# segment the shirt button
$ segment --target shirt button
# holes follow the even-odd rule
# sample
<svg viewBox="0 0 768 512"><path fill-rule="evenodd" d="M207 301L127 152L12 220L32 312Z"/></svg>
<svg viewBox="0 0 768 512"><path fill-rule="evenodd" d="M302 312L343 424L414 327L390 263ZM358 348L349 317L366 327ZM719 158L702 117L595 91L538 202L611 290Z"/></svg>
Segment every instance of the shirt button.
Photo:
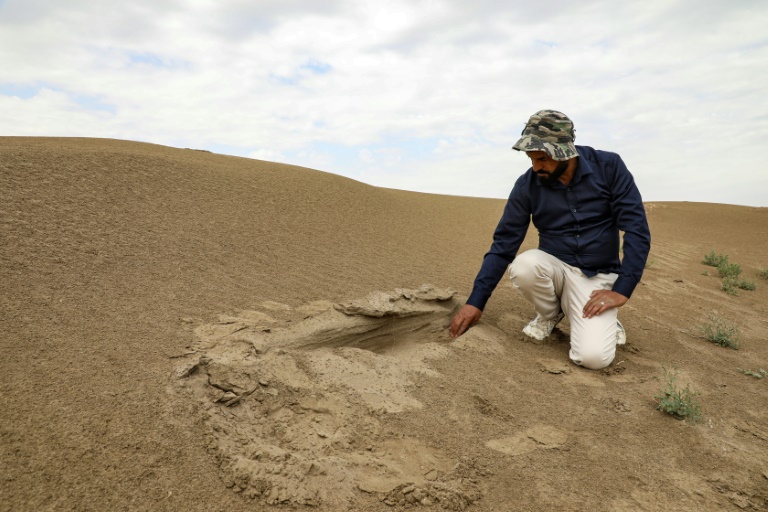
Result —
<svg viewBox="0 0 768 512"><path fill-rule="evenodd" d="M575 209L571 210L575 213L577 212L577 209Z"/></svg>
<svg viewBox="0 0 768 512"><path fill-rule="evenodd" d="M580 238L580 235L578 234L577 233L576 238Z"/></svg>

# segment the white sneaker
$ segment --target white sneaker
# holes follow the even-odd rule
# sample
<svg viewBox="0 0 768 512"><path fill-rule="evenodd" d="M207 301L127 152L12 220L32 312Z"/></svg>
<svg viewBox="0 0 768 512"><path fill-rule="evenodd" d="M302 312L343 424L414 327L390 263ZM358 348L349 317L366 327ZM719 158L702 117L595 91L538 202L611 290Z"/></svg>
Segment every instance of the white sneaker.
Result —
<svg viewBox="0 0 768 512"><path fill-rule="evenodd" d="M523 331L526 335L537 340L543 340L550 335L555 326L561 321L564 315L561 311L557 317L551 320L546 320L537 314L535 318L527 324Z"/></svg>
<svg viewBox="0 0 768 512"><path fill-rule="evenodd" d="M624 328L620 321L617 320L617 326L618 326L616 338L616 344L619 345L624 345L626 342L626 333Z"/></svg>

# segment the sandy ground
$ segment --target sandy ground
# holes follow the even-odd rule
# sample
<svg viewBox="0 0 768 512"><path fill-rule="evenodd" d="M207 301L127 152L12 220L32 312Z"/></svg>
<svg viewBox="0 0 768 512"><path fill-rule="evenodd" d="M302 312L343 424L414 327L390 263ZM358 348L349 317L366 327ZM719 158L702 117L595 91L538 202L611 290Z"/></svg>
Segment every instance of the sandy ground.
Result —
<svg viewBox="0 0 768 512"><path fill-rule="evenodd" d="M768 380L746 376L737 369L768 369L768 282L755 277L758 268L768 267L768 209L692 203L647 204L653 239L650 267L631 301L620 312L629 337L611 368L594 373L567 362L567 321L548 341L534 343L519 332L532 315L531 307L502 281L480 324L455 342L446 335L450 314L468 294L503 207L503 201L439 196L376 188L318 171L191 150L112 140L0 137L0 346L0 511L133 510L244 511L299 508L366 511L395 510L768 510ZM677 420L656 410L653 397L661 390L662 365L678 367L678 381L699 392L704 418L699 425ZM720 290L716 270L700 263L711 249L728 254L759 287L732 297ZM714 311L740 326L740 350L723 349L700 338L699 328ZM535 233L530 231L524 248L535 247Z"/></svg>

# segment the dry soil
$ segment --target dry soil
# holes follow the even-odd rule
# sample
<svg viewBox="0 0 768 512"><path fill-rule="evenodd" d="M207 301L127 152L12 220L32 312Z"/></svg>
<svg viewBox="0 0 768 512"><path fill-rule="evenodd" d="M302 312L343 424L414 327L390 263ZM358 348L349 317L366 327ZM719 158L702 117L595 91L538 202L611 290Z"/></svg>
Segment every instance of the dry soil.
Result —
<svg viewBox="0 0 768 512"><path fill-rule="evenodd" d="M0 511L79 510L257 511L278 508L333 511L440 510L497 511L530 510L767 510L768 502L768 382L739 371L768 369L768 282L757 277L758 269L768 267L768 209L713 204L647 203L653 239L651 257L642 283L620 314L629 336L611 368L595 372L575 367L567 360L567 321L545 342L532 342L520 332L534 311L505 281L500 284L480 323L457 341L446 335L449 318L468 293L503 207L503 200L440 196L377 188L319 171L192 150L116 140L0 137ZM664 386L662 366L678 368L677 384L698 392L704 420L694 425L657 411L654 398ZM717 270L700 262L711 250L728 255L758 287L733 296L721 291ZM702 340L700 329L714 313L740 327L738 351ZM531 229L523 248L536 247L536 233Z"/></svg>

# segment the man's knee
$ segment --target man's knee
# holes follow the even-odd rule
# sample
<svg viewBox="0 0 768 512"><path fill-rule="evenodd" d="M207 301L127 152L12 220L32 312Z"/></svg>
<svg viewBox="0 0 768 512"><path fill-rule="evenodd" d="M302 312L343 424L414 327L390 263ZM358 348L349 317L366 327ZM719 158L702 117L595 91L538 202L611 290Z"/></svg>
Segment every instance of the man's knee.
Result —
<svg viewBox="0 0 768 512"><path fill-rule="evenodd" d="M570 359L576 364L588 369L597 370L605 368L611 364L615 357L615 349L608 352L601 350L583 350L578 353L571 349Z"/></svg>
<svg viewBox="0 0 768 512"><path fill-rule="evenodd" d="M526 287L534 283L536 279L541 277L542 271L540 261L536 254L536 251L531 250L519 254L513 261L509 269L510 278L517 286Z"/></svg>

